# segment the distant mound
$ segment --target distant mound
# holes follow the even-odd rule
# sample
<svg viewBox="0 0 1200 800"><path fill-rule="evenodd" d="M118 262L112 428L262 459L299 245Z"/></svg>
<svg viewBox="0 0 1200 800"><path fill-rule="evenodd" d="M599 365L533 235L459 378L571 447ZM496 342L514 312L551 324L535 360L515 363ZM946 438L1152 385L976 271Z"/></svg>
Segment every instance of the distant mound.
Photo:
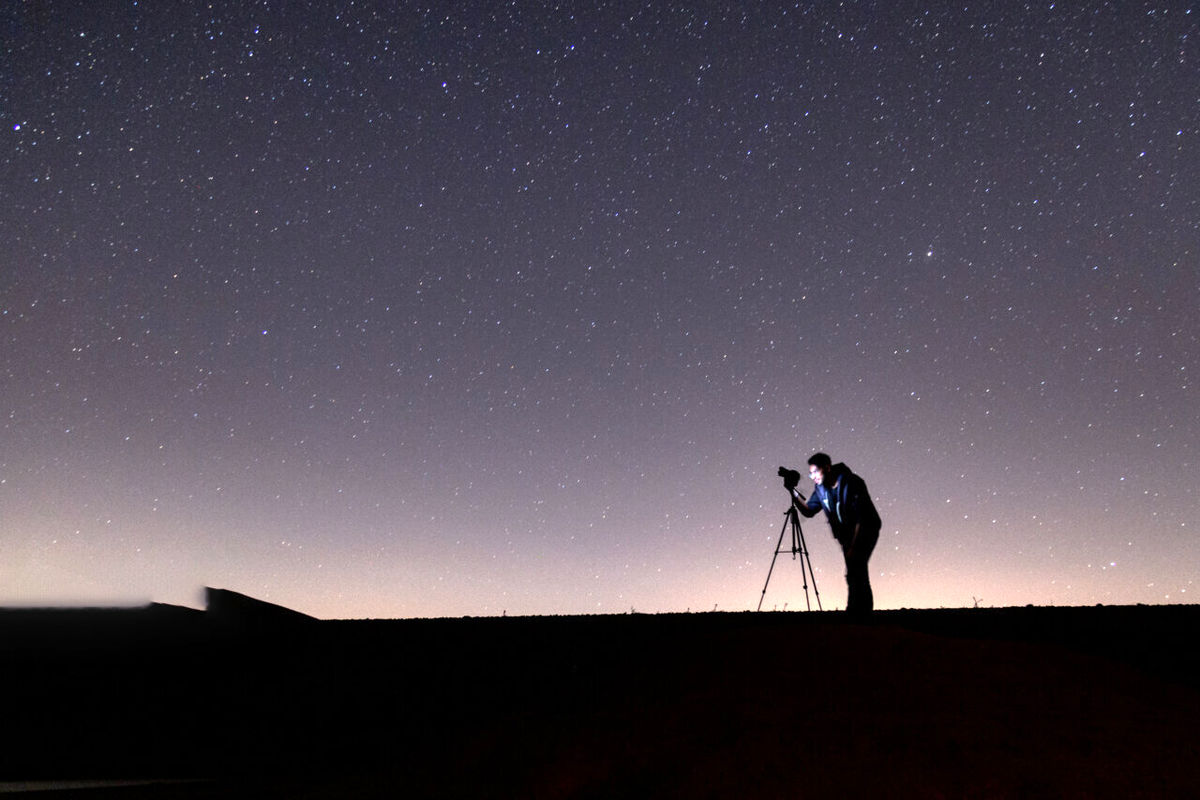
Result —
<svg viewBox="0 0 1200 800"><path fill-rule="evenodd" d="M279 605L260 600L229 590L206 587L205 592L207 614L215 621L226 623L263 626L286 625L309 622L316 622L315 618Z"/></svg>

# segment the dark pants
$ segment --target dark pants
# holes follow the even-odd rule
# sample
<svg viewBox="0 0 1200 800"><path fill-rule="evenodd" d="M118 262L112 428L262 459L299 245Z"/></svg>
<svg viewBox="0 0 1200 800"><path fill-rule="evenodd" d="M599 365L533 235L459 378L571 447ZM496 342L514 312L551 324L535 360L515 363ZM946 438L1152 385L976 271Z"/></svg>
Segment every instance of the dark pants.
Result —
<svg viewBox="0 0 1200 800"><path fill-rule="evenodd" d="M873 595L869 580L868 561L877 543L879 535L879 530L868 530L860 532L852 553L848 542L842 545L843 553L846 565L846 576L848 591L846 612L856 615L867 615L873 610Z"/></svg>

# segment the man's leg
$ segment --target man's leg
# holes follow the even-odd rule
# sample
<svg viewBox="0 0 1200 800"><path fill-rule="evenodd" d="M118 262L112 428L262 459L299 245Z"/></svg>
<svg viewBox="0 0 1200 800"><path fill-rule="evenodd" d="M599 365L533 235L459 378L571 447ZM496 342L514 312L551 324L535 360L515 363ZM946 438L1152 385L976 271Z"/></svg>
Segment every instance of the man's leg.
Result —
<svg viewBox="0 0 1200 800"><path fill-rule="evenodd" d="M865 570L865 562L855 554L852 556L846 553L847 613L854 614L869 612L874 604L869 583L869 577Z"/></svg>
<svg viewBox="0 0 1200 800"><path fill-rule="evenodd" d="M847 587L846 613L851 614L859 614L863 602L861 573L857 554L852 554L849 547L843 546L843 552L845 563L845 576Z"/></svg>
<svg viewBox="0 0 1200 800"><path fill-rule="evenodd" d="M853 552L844 551L847 570L846 574L848 590L847 612L858 614L869 614L873 609L873 593L870 585L868 561L878 540L879 531L861 532Z"/></svg>

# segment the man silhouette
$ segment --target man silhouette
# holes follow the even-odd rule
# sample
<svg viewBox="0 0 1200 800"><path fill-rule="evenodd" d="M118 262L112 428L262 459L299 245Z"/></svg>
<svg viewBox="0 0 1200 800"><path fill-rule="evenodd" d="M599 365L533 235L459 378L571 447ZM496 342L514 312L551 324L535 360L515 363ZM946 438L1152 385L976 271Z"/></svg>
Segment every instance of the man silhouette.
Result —
<svg viewBox="0 0 1200 800"><path fill-rule="evenodd" d="M805 503L793 486L789 487L799 512L810 519L823 509L829 522L834 537L841 546L845 562L848 593L846 612L858 616L867 615L873 610L873 595L869 581L868 561L878 540L881 527L881 521L863 479L854 473L843 463L833 464L830 457L818 451L808 459L809 473L814 483L814 490Z"/></svg>

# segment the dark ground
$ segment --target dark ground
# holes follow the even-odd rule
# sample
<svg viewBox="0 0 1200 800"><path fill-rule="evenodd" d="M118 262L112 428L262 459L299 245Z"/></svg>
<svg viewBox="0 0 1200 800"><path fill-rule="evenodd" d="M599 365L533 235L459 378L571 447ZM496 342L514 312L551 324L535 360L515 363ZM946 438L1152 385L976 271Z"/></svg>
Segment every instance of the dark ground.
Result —
<svg viewBox="0 0 1200 800"><path fill-rule="evenodd" d="M1200 659L1195 648L1200 606L879 611L869 624L852 624L836 613L764 613L462 619L348 622L311 620L215 591L207 613L162 606L123 611L0 611L0 672L4 689L0 790L39 788L38 798L155 798L612 797L1200 797ZM182 783L95 786L127 779L189 779ZM92 781L87 788L61 788L63 780Z"/></svg>

